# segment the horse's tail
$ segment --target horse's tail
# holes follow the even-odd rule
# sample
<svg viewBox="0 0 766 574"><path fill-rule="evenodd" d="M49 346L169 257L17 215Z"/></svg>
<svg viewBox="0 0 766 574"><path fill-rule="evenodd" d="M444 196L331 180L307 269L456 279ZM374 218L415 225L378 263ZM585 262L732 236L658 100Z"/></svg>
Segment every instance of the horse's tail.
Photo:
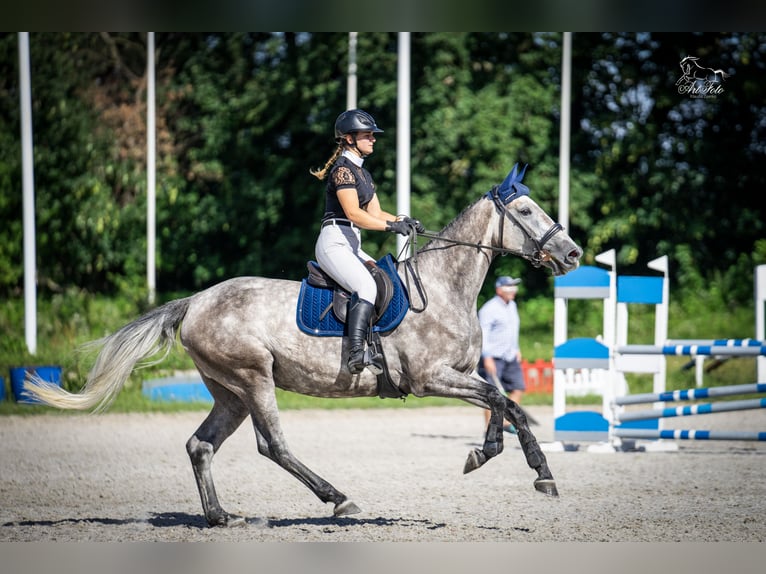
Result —
<svg viewBox="0 0 766 574"><path fill-rule="evenodd" d="M164 360L174 345L176 332L188 309L190 298L185 298L172 301L149 312L111 335L86 345L101 348L89 373L85 384L79 393L71 393L58 386L35 377L28 378L24 384L25 390L44 404L64 409L103 411L112 403L135 367L137 362L163 351L162 356L148 364L155 364Z"/></svg>

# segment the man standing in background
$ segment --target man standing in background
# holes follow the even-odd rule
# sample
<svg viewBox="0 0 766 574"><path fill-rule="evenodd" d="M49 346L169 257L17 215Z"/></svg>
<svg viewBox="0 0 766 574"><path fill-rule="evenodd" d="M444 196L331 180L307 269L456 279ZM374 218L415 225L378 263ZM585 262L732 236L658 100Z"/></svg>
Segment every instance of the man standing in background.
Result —
<svg viewBox="0 0 766 574"><path fill-rule="evenodd" d="M482 350L478 373L489 383L502 388L510 399L519 404L526 388L521 363L521 352L519 343L520 320L515 299L521 280L506 276L500 276L495 283L495 296L489 300L480 308L478 315L482 333ZM505 420L503 430L516 435L516 428ZM489 424L490 411L485 409L485 427Z"/></svg>

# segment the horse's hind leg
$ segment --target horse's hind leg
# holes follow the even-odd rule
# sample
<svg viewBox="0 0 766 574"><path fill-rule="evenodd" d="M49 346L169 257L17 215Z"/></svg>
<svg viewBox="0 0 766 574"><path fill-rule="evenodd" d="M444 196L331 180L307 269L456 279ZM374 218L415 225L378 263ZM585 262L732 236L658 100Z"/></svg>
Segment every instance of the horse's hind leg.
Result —
<svg viewBox="0 0 766 574"><path fill-rule="evenodd" d="M256 386L257 391L251 405L251 414L255 430L259 452L273 461L295 477L306 486L323 502L332 502L334 505L333 516L342 516L360 512L359 508L342 493L307 467L294 456L288 448L280 426L278 410L273 385L263 384Z"/></svg>
<svg viewBox="0 0 766 574"><path fill-rule="evenodd" d="M237 429L248 414L247 408L235 395L220 387L214 387L211 391L217 400L207 418L187 442L186 446L192 465L205 517L209 526L237 526L245 523L244 518L225 512L219 502L212 477L211 466L213 457L225 440Z"/></svg>
<svg viewBox="0 0 766 574"><path fill-rule="evenodd" d="M516 426L518 433L518 438L529 467L533 469L538 473L538 477L535 481L535 487L538 491L551 496L558 496L556 485L548 465L547 460L534 435L529 428L526 415L519 405L510 399L506 399L504 417Z"/></svg>

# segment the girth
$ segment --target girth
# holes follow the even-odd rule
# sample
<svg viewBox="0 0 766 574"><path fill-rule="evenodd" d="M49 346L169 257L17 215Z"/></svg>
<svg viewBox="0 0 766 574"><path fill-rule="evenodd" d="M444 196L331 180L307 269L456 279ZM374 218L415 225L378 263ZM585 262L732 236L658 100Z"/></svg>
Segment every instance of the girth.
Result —
<svg viewBox="0 0 766 574"><path fill-rule="evenodd" d="M307 283L315 287L333 289L332 305L323 311L323 317L331 308L339 322L345 323L348 305L351 295L347 290L343 288L314 261L309 261L307 265L308 271ZM375 281L377 288L377 294L374 304L373 325L381 318L390 304L394 293L394 287L391 278L372 261L366 261L365 265Z"/></svg>

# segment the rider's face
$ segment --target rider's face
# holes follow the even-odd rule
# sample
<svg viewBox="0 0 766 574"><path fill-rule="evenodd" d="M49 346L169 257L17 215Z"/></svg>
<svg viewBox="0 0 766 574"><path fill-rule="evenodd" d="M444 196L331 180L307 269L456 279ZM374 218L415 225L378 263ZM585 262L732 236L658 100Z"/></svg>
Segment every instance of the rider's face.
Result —
<svg viewBox="0 0 766 574"><path fill-rule="evenodd" d="M364 131L355 133L356 139L356 146L363 156L366 156L372 153L376 139L373 132L369 131ZM352 145L354 140L353 136L347 134L346 138L348 143Z"/></svg>

